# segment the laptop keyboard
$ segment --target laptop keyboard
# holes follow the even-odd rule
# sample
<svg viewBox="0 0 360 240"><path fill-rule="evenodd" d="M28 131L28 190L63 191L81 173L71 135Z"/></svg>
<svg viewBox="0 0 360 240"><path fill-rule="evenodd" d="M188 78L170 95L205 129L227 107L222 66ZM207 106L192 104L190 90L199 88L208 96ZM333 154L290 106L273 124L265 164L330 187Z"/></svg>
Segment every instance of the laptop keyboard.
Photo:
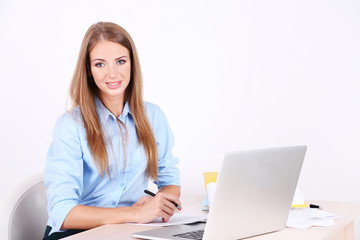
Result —
<svg viewBox="0 0 360 240"><path fill-rule="evenodd" d="M201 240L203 236L204 230L196 230L198 231L194 231L178 234L172 236L175 237L190 239Z"/></svg>

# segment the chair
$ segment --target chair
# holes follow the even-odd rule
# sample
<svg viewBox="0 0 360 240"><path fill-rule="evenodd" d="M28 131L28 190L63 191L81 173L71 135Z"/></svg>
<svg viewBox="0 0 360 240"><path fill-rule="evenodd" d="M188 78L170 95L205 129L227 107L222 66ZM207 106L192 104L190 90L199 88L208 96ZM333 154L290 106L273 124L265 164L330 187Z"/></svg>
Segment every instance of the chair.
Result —
<svg viewBox="0 0 360 240"><path fill-rule="evenodd" d="M43 180L43 173L39 173L32 176L16 186L12 193L7 196L2 205L2 211L4 214L2 227L4 231L1 239L16 240L41 240L44 234L48 217L47 210L47 199L46 192L47 188Z"/></svg>

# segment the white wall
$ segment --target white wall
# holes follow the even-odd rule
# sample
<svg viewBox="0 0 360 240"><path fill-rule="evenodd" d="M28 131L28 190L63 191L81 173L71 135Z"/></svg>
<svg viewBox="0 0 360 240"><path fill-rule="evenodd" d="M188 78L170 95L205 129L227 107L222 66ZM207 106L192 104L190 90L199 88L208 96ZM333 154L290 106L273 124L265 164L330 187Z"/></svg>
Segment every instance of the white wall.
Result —
<svg viewBox="0 0 360 240"><path fill-rule="evenodd" d="M1 158L0 178L0 196L4 196L17 182L44 169L46 152L51 141L52 129L57 118L66 108L67 93L82 38L88 27L98 21L113 21L123 26L133 37L136 42L142 65L145 85L145 99L159 104L166 113L176 137L175 154L180 157L184 195L203 191L202 171L218 171L222 153L229 150L304 144L309 146L299 184L308 199L360 201L360 83L360 0L309 0L297 1L281 0L191 1L146 0L140 1L68 1L24 0L6 1L0 0L0 71L1 77L0 100L1 114L0 133Z"/></svg>

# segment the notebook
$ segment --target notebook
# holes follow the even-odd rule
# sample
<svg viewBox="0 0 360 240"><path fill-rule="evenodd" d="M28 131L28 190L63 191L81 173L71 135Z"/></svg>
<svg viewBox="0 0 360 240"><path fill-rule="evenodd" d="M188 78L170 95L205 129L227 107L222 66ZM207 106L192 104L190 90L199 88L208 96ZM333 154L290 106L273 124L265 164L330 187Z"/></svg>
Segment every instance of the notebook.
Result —
<svg viewBox="0 0 360 240"><path fill-rule="evenodd" d="M306 151L307 146L293 146L287 147L230 152L224 154L223 160L220 169L213 201L211 206L206 224L202 223L172 226L134 233L134 237L146 239L203 239L207 240L230 239L239 239L263 234L280 230L285 228ZM200 237L195 235L200 233Z"/></svg>

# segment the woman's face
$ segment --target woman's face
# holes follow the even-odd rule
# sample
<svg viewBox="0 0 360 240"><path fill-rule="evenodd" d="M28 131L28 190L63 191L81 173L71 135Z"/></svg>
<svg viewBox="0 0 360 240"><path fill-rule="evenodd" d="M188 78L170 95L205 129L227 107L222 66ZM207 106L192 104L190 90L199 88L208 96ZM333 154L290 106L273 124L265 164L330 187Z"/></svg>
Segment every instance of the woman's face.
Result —
<svg viewBox="0 0 360 240"><path fill-rule="evenodd" d="M131 63L130 59L129 52L125 47L118 43L104 40L98 42L90 52L90 58L91 72L94 80L99 90L100 97L105 101L118 100L124 100L125 89L126 89L130 81L131 71Z"/></svg>

